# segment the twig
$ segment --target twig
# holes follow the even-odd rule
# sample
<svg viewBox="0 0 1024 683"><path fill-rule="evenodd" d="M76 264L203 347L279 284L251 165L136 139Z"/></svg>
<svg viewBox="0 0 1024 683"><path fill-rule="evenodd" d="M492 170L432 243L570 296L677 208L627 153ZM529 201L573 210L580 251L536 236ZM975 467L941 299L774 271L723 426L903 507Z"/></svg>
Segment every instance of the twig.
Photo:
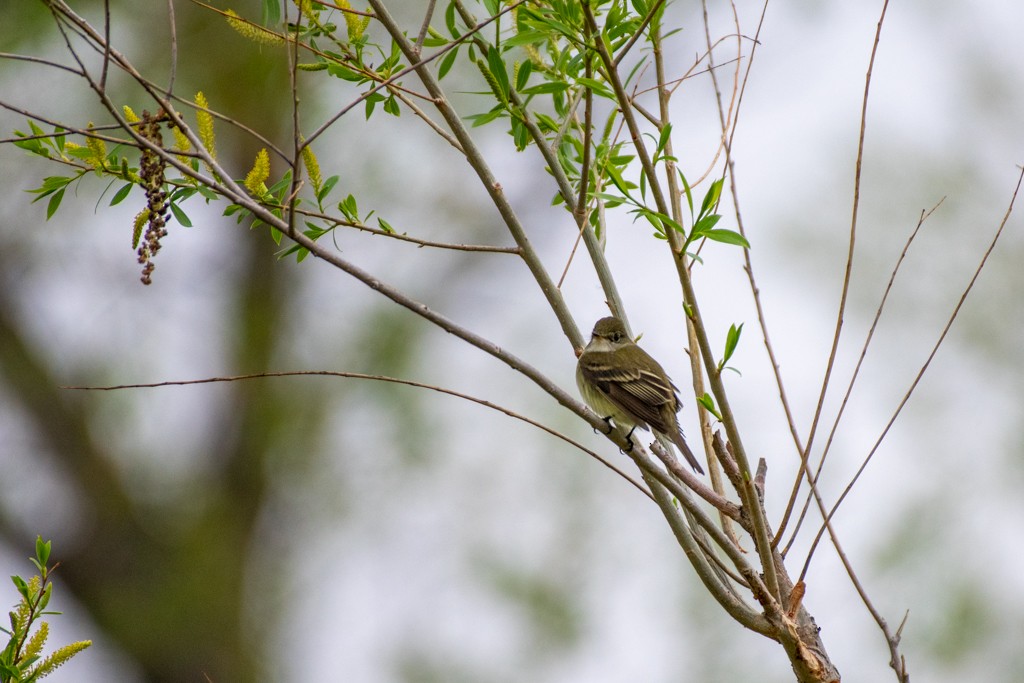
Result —
<svg viewBox="0 0 1024 683"><path fill-rule="evenodd" d="M613 64L617 67L623 58L626 56L648 27L653 19L654 15L661 10L666 0L656 0L650 6L646 14L639 25L633 31L631 36L613 59Z"/></svg>
<svg viewBox="0 0 1024 683"><path fill-rule="evenodd" d="M643 469L643 475L678 542L685 552L705 586L722 607L739 623L752 630L776 641L777 637L776 630L767 619L738 598L721 583L705 556L689 528L673 505L672 497L668 495L664 487L665 481L657 479L654 471ZM741 556L732 560L747 564ZM757 576L751 569L747 575ZM732 545L726 540L727 547Z"/></svg>
<svg viewBox="0 0 1024 683"><path fill-rule="evenodd" d="M280 377L307 376L319 376L369 380L404 385L429 390L463 399L502 413L508 416L531 425L569 444L593 458L624 479L648 497L653 499L652 494L638 482L622 470L598 454L558 431L508 408L477 397L454 390L434 385L382 375L335 371L272 371L250 374L189 380L178 380L148 383L125 384L108 386L62 386L61 389L87 391L109 391L177 386L186 386Z"/></svg>
<svg viewBox="0 0 1024 683"><path fill-rule="evenodd" d="M668 217L670 211L636 120L629 105L629 100L603 40L597 39L594 46L604 65L606 76L620 104L620 109L631 136L634 148L649 182L649 188L659 212ZM779 601L779 584L762 509L757 503L752 481L747 477L738 491L750 515L754 530L753 534L769 593L775 601ZM679 235L672 229L666 231L675 254L675 262L685 301L689 308L697 336L699 349L706 368L715 368L716 364L699 309ZM709 380L723 416L723 420L738 463L743 471L749 473L750 469L739 431L720 377L717 372L709 372ZM601 35L589 2L583 2L584 19L589 23L594 34Z"/></svg>
<svg viewBox="0 0 1024 683"><path fill-rule="evenodd" d="M174 4L174 0L167 0L168 8L168 22L170 33L170 42L171 58L167 90L168 95L173 93L176 77L178 57L178 47L176 27L176 18Z"/></svg>
<svg viewBox="0 0 1024 683"><path fill-rule="evenodd" d="M539 127L530 115L517 91L510 91L510 102L522 115L523 122L535 143L556 182L560 196L568 209L574 206L574 189L559 161L556 153L562 137L567 133L572 117L568 115L556 135L554 141L549 145ZM612 313L628 324L625 308L601 246L595 235L593 226L590 226L577 215L573 214L606 299ZM460 0L453 0L456 9L466 23L474 21L472 15ZM570 111L574 111L582 97L583 89L578 89L573 96ZM582 350L582 338L579 339L578 350Z"/></svg>
<svg viewBox="0 0 1024 683"><path fill-rule="evenodd" d="M419 246L461 251L508 254L518 255L521 250L517 247L506 247L486 245L448 243L418 238L377 228L363 224L341 219L319 212L302 209L296 209L297 214L326 221L335 225L349 227L361 231L388 238L411 243Z"/></svg>
<svg viewBox="0 0 1024 683"><path fill-rule="evenodd" d="M1015 202L1024 178L1024 167L1022 169L1008 207L1000 224L971 278L960 297L931 351L909 387L859 468L828 513L826 521L831 520L862 474L918 385L934 358L956 319L961 309L992 253L1012 213ZM809 551L801 577L805 575L822 533L820 529Z"/></svg>
<svg viewBox="0 0 1024 683"><path fill-rule="evenodd" d="M415 50L418 55L421 51L429 28L436 2L436 0L428 0L427 6L422 24L415 43Z"/></svg>
<svg viewBox="0 0 1024 683"><path fill-rule="evenodd" d="M858 138L858 147L855 168L853 203L846 263L832 344L823 378L818 401L813 417L806 444L801 457L801 466L797 476L806 477L809 483L813 485L807 463L820 419L838 351L844 319L852 272L860 197L866 128L867 111L872 74L889 0L885 0L877 26L865 78Z"/></svg>
<svg viewBox="0 0 1024 683"><path fill-rule="evenodd" d="M504 8L492 17L471 28L467 33L425 58L421 58L404 34L398 31L402 38L401 43L406 45L408 51L402 50L411 64L368 90L330 117L309 136L306 141L306 146L321 135L337 121L346 114L360 102L382 89L390 86L403 77L413 72L425 73L424 67L471 38L478 32L507 12L511 11L527 0L519 0ZM397 27L392 18L388 14L389 22L384 22L381 16L377 15L387 29L388 25ZM374 4L378 13L384 6L374 2Z"/></svg>
<svg viewBox="0 0 1024 683"><path fill-rule="evenodd" d="M944 198L928 210L922 212L918 222L905 243L903 248L892 271L861 350L859 358L853 372L827 439L812 480L812 484L817 484L822 473L823 467L860 370L897 275L907 253L924 222L943 202ZM802 477L797 477L793 491L791 495L781 524L774 543L779 543L802 482ZM781 553L785 556L796 538L810 504L812 495L809 491L789 541Z"/></svg>
<svg viewBox="0 0 1024 683"><path fill-rule="evenodd" d="M520 254L559 321L563 331L575 349L582 346L582 336L560 293L531 244L523 226L486 161L458 113L454 110L433 74L426 67L426 62L422 61L415 66L417 75L435 101L436 106L452 132L463 148L467 161L477 174L502 218L513 239L521 250ZM369 0L370 4L381 23L406 57L412 61L415 57L414 47L380 0ZM513 3L508 9L516 6L521 3Z"/></svg>

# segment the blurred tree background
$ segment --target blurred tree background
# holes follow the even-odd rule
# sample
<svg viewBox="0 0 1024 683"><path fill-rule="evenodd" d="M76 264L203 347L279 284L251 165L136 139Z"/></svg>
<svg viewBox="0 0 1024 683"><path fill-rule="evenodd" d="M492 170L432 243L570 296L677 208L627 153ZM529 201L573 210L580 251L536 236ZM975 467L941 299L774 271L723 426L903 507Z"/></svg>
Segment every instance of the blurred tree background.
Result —
<svg viewBox="0 0 1024 683"><path fill-rule="evenodd" d="M108 208L97 187L72 198L50 222L27 193L50 170L7 145L0 153L0 379L0 574L21 572L36 533L53 540L71 636L97 642L54 680L223 681L277 680L448 681L680 680L791 680L787 664L772 645L724 620L696 582L656 509L623 482L545 435L473 406L404 387L325 378L289 378L127 392L81 393L59 388L308 368L379 373L449 386L510 406L586 440L588 430L521 378L321 263L277 260L274 242L214 210L189 210L195 229L172 226L150 288L141 287L130 243L134 203ZM1019 492L1023 472L1020 219L1015 217L935 364L836 521L875 602L894 625L910 609L903 647L914 678L951 682L983 670L991 681L1018 680L1024 592L1012 530L1024 511ZM1020 3L990 0L965 9L904 2L890 9L872 87L858 263L839 376L849 372L895 259L921 211L946 198L911 250L843 428L825 493L838 496L923 362L1005 210L1023 155L1024 61L1013 43L1024 16ZM801 425L811 416L834 320L849 214L860 97L878 7L770 5L735 144L739 187L775 341ZM473 233L479 243L503 243L503 233L478 183L415 119L346 125L317 148L321 165L392 224L415 227L422 237ZM427 252L394 266L392 242L345 233L336 240L383 276L571 385L574 361L531 281L503 256ZM290 136L286 65L278 48L254 46L195 3L176 3L179 94L204 91L215 107L283 142ZM609 234L609 252L644 342L677 379L684 376L682 315L667 320L656 294L672 277L647 229L624 221ZM888 652L832 556L823 548L811 568L808 595L836 662L849 680L886 680ZM514 155L497 127L474 130L490 153L501 154L500 177L553 271L568 258L575 235L534 155ZM736 359L738 404L779 488L768 509L778 515L795 465L752 323ZM52 71L3 61L0 72L3 100L46 105L80 121L97 105L90 95ZM113 4L117 41L147 73L165 74L169 65L166 3ZM64 58L62 43L42 2L0 5L0 51ZM723 325L751 320L738 259L707 268ZM699 159L717 144L707 80L676 101L693 125L691 154ZM585 268L575 268L565 287L583 327L604 313L601 293ZM677 1L669 10L686 30L674 39L683 63L702 48L699 4ZM351 95L340 88L302 93L307 119L327 116ZM218 147L232 168L249 168L257 147L226 132ZM0 137L24 126L24 117L4 111ZM450 75L465 80L464 94L482 88L478 73ZM74 7L96 19L104 3L82 1ZM758 16L746 7L742 25L752 33Z"/></svg>

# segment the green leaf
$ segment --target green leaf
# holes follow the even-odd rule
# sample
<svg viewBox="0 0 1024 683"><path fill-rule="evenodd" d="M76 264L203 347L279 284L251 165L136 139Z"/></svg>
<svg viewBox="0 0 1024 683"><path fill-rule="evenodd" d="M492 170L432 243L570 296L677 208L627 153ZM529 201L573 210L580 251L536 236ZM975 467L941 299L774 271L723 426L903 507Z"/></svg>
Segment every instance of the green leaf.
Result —
<svg viewBox="0 0 1024 683"><path fill-rule="evenodd" d="M720 198L723 184L723 179L720 178L712 183L703 200L701 210L699 215L702 217L713 209L717 204Z"/></svg>
<svg viewBox="0 0 1024 683"><path fill-rule="evenodd" d="M684 192L687 200L691 217L693 216L693 200L691 187L681 169L677 169L680 178L684 188Z"/></svg>
<svg viewBox="0 0 1024 683"><path fill-rule="evenodd" d="M594 94L614 101L616 98L612 90L609 89L607 85L600 81L590 78L583 77L577 79L577 84L589 88Z"/></svg>
<svg viewBox="0 0 1024 683"><path fill-rule="evenodd" d="M751 244L739 233L728 229L712 229L701 234L702 237L718 242L738 246L749 249Z"/></svg>
<svg viewBox="0 0 1024 683"><path fill-rule="evenodd" d="M694 226L691 235L691 239L696 239L703 236L713 228L722 217L716 213L702 217Z"/></svg>
<svg viewBox="0 0 1024 683"><path fill-rule="evenodd" d="M502 41L502 46L507 49L513 47L525 45L534 45L542 43L548 39L548 34L535 30L527 30L518 32L516 35Z"/></svg>
<svg viewBox="0 0 1024 683"><path fill-rule="evenodd" d="M59 207L62 201L66 188L61 188L52 195L48 203L46 215L47 220L49 220Z"/></svg>
<svg viewBox="0 0 1024 683"><path fill-rule="evenodd" d="M489 46L487 52L487 63L489 72L493 75L496 81L504 100L507 101L510 94L510 83L506 67L498 49L493 46Z"/></svg>
<svg viewBox="0 0 1024 683"><path fill-rule="evenodd" d="M263 16L263 25L267 26L279 23L281 18L280 13L280 4L279 0L263 0L262 6Z"/></svg>
<svg viewBox="0 0 1024 683"><path fill-rule="evenodd" d="M478 127L490 122L502 116L505 112L501 107L497 107L486 113L468 116L467 119L472 122L472 127Z"/></svg>
<svg viewBox="0 0 1024 683"><path fill-rule="evenodd" d="M21 148L34 154L45 156L49 156L48 151L43 148L40 140L36 138L25 140L14 140L13 144L17 147ZM24 136L25 134L19 131L14 131L16 136Z"/></svg>
<svg viewBox="0 0 1024 683"><path fill-rule="evenodd" d="M397 100L393 94L385 100L383 108L385 112L397 117L401 115L401 111Z"/></svg>
<svg viewBox="0 0 1024 683"><path fill-rule="evenodd" d="M66 154L71 157L87 161L95 158L93 150L87 147L78 147L66 150Z"/></svg>
<svg viewBox="0 0 1024 683"><path fill-rule="evenodd" d="M618 169L610 165L605 167L605 172L619 191L622 192L625 197L632 199L628 189L627 184L622 177Z"/></svg>
<svg viewBox="0 0 1024 683"><path fill-rule="evenodd" d="M218 199L218 195L214 192L204 185L199 185L196 189L199 194L208 202L210 201L214 201Z"/></svg>
<svg viewBox="0 0 1024 683"><path fill-rule="evenodd" d="M378 92L375 92L367 95L365 102L365 116L367 120L371 117L377 103L384 101L385 97Z"/></svg>
<svg viewBox="0 0 1024 683"><path fill-rule="evenodd" d="M556 81L546 82L520 90L523 95L533 95L550 94L563 92L569 89L569 84L565 82Z"/></svg>
<svg viewBox="0 0 1024 683"><path fill-rule="evenodd" d="M33 190L29 190L30 193L41 195L32 201L38 201L39 199L67 186L74 179L70 177L56 176L52 176L44 179L43 184L38 188Z"/></svg>
<svg viewBox="0 0 1024 683"><path fill-rule="evenodd" d="M454 2L449 2L445 12L445 19L446 25L451 35L455 38L461 38L461 33L457 30L456 21L456 7Z"/></svg>
<svg viewBox="0 0 1024 683"><path fill-rule="evenodd" d="M339 179L339 175L333 175L323 182L320 190L317 194L318 202L322 202L337 183Z"/></svg>
<svg viewBox="0 0 1024 683"><path fill-rule="evenodd" d="M446 39L442 36L432 29L428 29L432 32L425 36L423 43L424 47L438 47L450 44L452 42Z"/></svg>
<svg viewBox="0 0 1024 683"><path fill-rule="evenodd" d="M328 73L334 76L350 82L361 82L366 80L366 76L342 64L336 63L328 63L327 68Z"/></svg>
<svg viewBox="0 0 1024 683"><path fill-rule="evenodd" d="M40 565L44 567L47 565L51 550L51 541L44 541L38 534L35 545L36 559Z"/></svg>
<svg viewBox="0 0 1024 683"><path fill-rule="evenodd" d="M27 582L19 576L12 574L11 578L18 591L26 600L30 600L31 598Z"/></svg>
<svg viewBox="0 0 1024 683"><path fill-rule="evenodd" d="M173 203L169 203L170 210L176 221L184 227L194 227L188 217L178 205Z"/></svg>
<svg viewBox="0 0 1024 683"><path fill-rule="evenodd" d="M48 604L52 595L52 591L53 585L51 582L47 582L46 586L44 588L37 607L40 611L44 610Z"/></svg>
<svg viewBox="0 0 1024 683"><path fill-rule="evenodd" d="M672 128L671 123L666 123L662 129L657 143L656 152L659 153L663 152L670 138Z"/></svg>
<svg viewBox="0 0 1024 683"><path fill-rule="evenodd" d="M710 413L715 416L716 419L721 420L722 418L715 405L714 399L706 392L703 396L697 398L697 402L705 408Z"/></svg>
<svg viewBox="0 0 1024 683"><path fill-rule="evenodd" d="M529 77L532 72L532 62L528 60L519 67L516 79L516 89L519 91L523 91L526 87Z"/></svg>
<svg viewBox="0 0 1024 683"><path fill-rule="evenodd" d="M738 345L743 327L742 323L737 327L735 324L731 325L727 337L723 357L719 365L720 368L724 366L733 355Z"/></svg>
<svg viewBox="0 0 1024 683"><path fill-rule="evenodd" d="M355 198L351 193L345 199L338 204L338 208L349 221L358 223L359 221L357 202Z"/></svg>
<svg viewBox="0 0 1024 683"><path fill-rule="evenodd" d="M440 80L444 78L454 64L458 54L458 49L456 48L449 51L441 60L438 71L438 79Z"/></svg>
<svg viewBox="0 0 1024 683"><path fill-rule="evenodd" d="M387 233L392 234L396 232L392 226L386 221L382 218L378 217L377 221L380 229Z"/></svg>
<svg viewBox="0 0 1024 683"><path fill-rule="evenodd" d="M109 206L114 206L120 203L127 197L134 185L131 183L127 183L119 189L110 202Z"/></svg>
<svg viewBox="0 0 1024 683"><path fill-rule="evenodd" d="M517 151L522 151L529 145L531 138L528 128L520 119L513 117L511 121L511 132Z"/></svg>

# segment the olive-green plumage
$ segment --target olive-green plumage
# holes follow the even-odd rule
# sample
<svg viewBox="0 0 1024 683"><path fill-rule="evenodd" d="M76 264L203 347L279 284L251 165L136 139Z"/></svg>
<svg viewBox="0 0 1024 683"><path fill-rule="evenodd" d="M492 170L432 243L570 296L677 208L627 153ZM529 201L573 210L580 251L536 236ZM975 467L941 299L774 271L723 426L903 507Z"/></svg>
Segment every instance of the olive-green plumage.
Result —
<svg viewBox="0 0 1024 683"><path fill-rule="evenodd" d="M676 415L681 407L675 387L660 364L630 339L622 322L613 316L596 321L591 340L578 361L576 379L582 397L596 412L614 420L619 426L649 428L666 437L674 443L687 461L698 473L704 472L697 459L686 443Z"/></svg>

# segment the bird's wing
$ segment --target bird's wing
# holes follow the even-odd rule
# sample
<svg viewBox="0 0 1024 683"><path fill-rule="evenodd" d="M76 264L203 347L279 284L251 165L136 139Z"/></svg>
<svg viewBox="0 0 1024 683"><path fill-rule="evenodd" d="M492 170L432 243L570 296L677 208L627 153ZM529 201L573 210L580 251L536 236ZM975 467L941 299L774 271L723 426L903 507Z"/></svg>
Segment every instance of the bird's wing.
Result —
<svg viewBox="0 0 1024 683"><path fill-rule="evenodd" d="M586 378L594 384L612 401L637 420L659 431L669 433L673 430L666 424L663 409L667 404L673 413L678 410L679 405L674 386L663 378L665 374L651 357L647 356L641 366L623 369L616 367L610 361L609 354L591 354L591 358L581 357L580 368ZM643 367L652 363L654 367Z"/></svg>

